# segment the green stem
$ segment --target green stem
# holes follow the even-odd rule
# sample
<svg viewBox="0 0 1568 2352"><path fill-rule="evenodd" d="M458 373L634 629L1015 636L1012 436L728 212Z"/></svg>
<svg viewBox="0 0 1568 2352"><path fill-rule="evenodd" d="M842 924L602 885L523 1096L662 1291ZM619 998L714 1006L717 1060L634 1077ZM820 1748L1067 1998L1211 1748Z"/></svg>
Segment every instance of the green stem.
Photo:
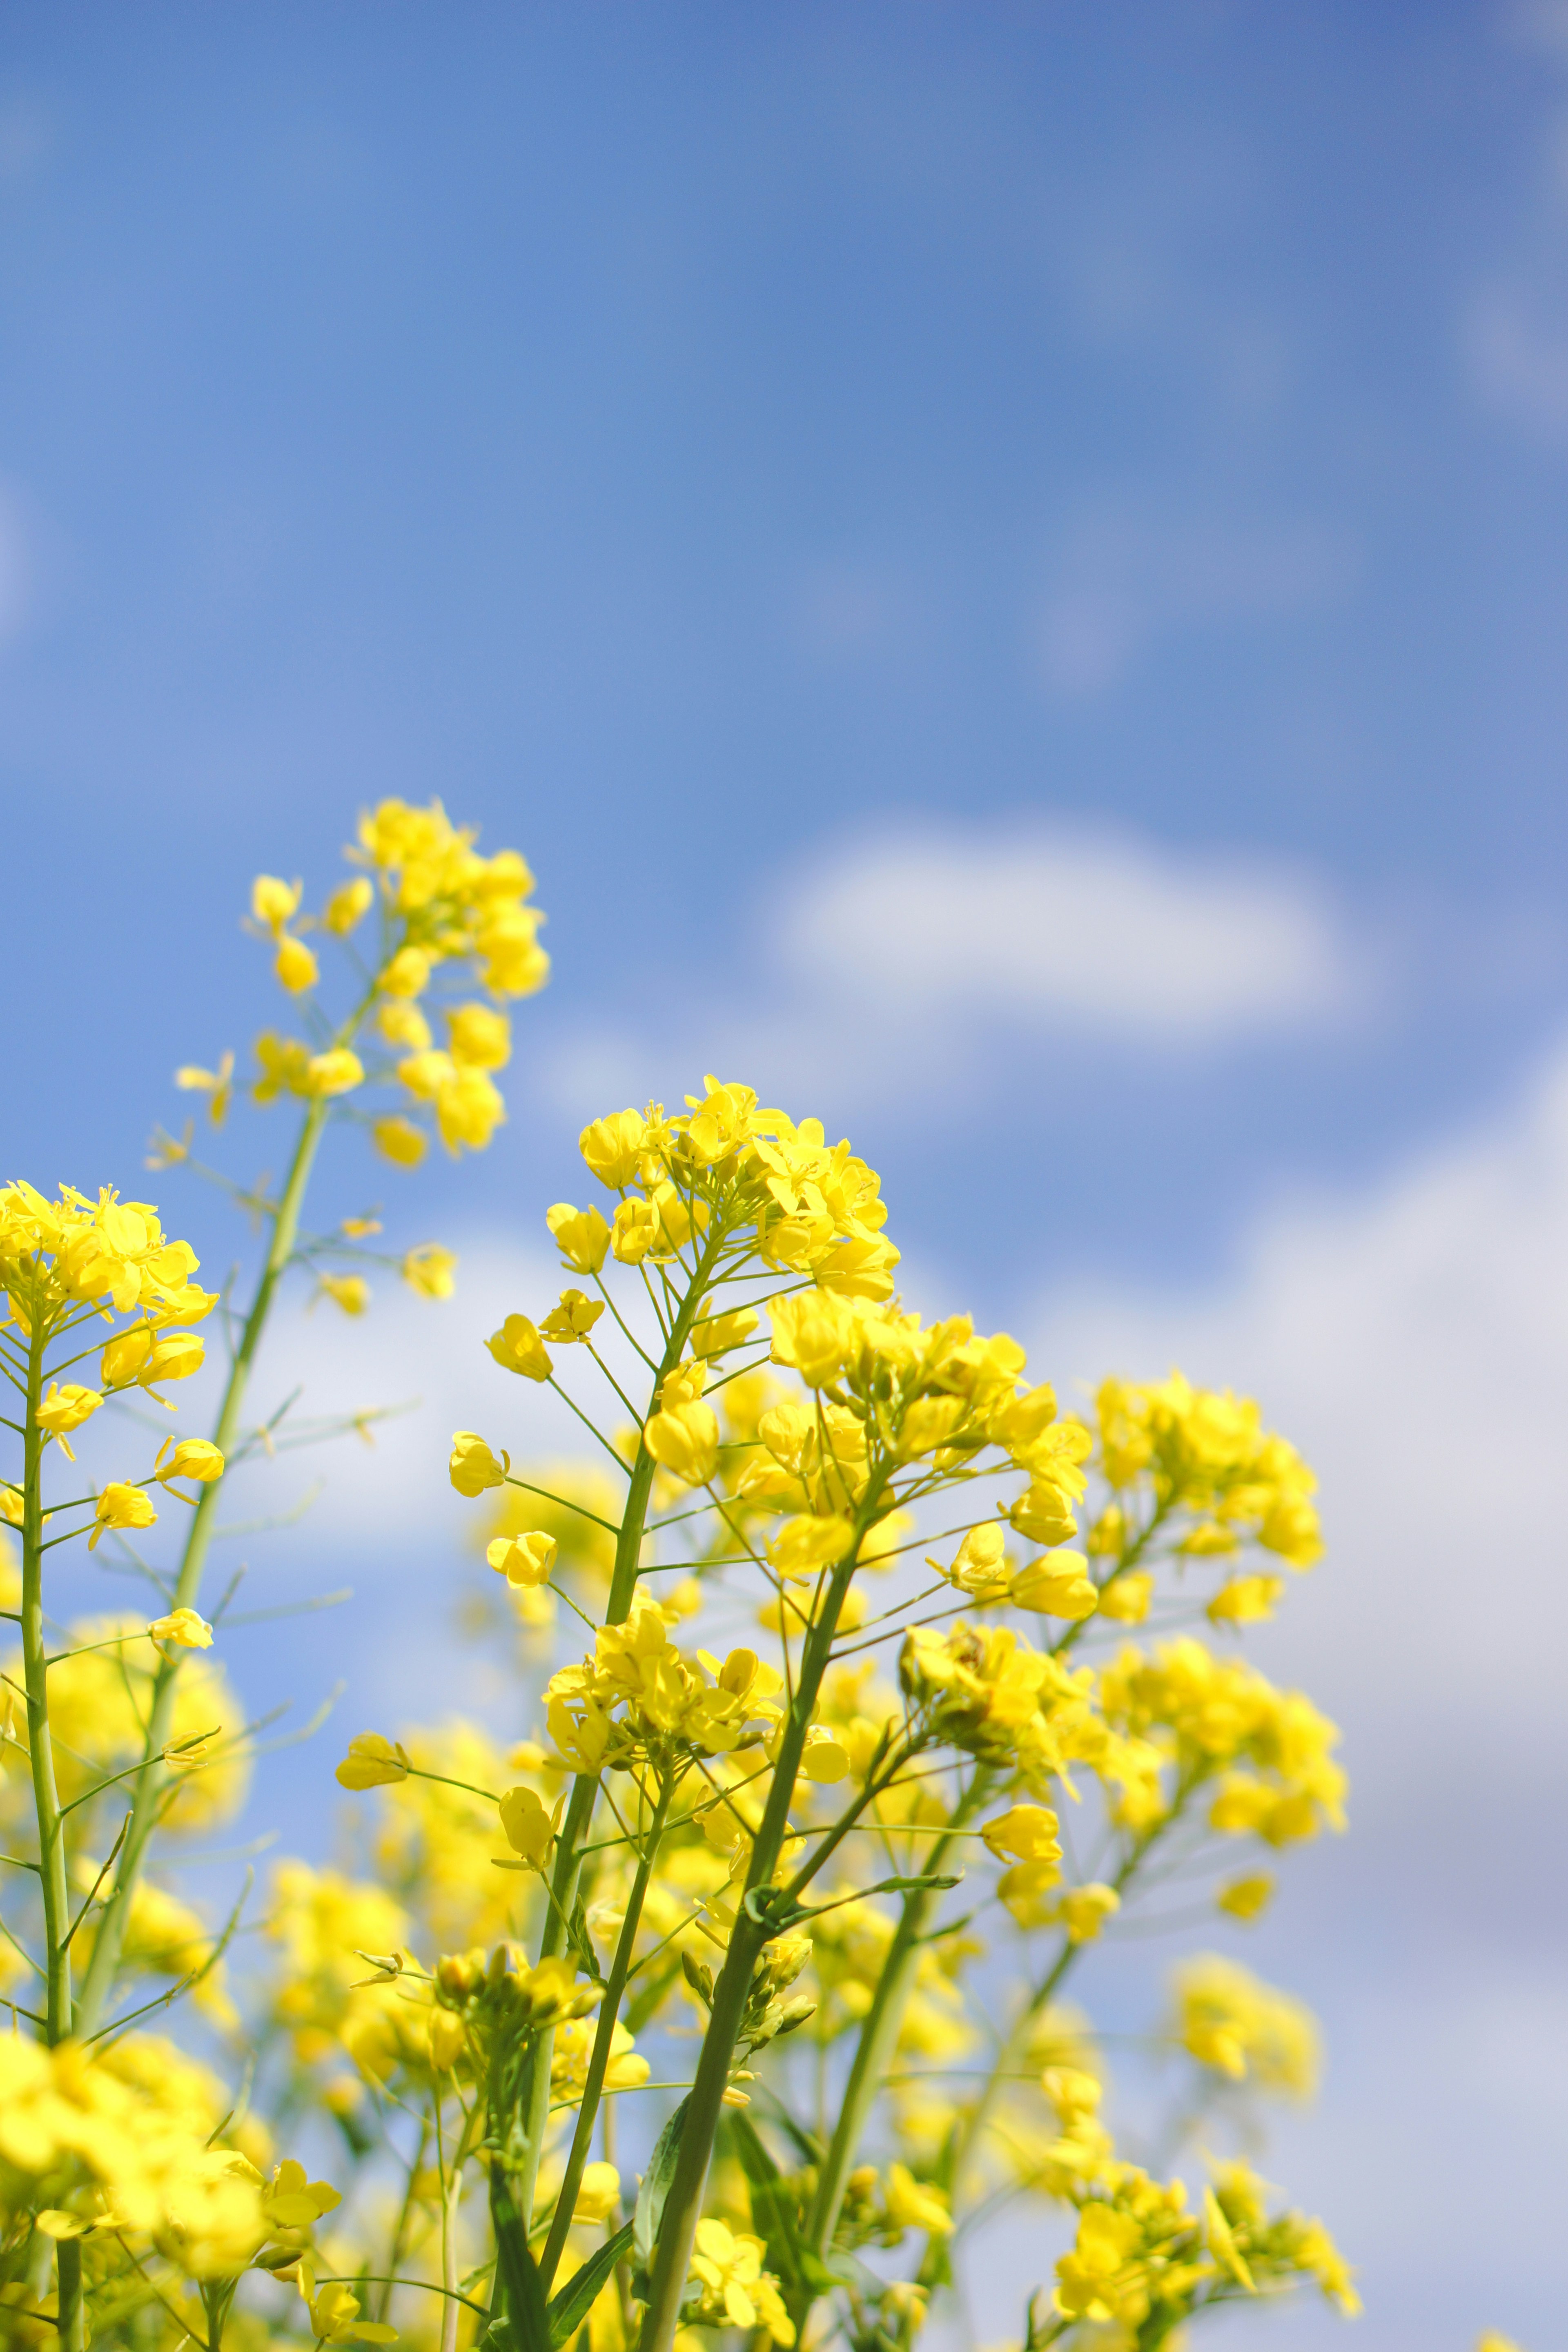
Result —
<svg viewBox="0 0 1568 2352"><path fill-rule="evenodd" d="M172 1728L178 1662L165 1657L157 1669L146 1738L145 1761L135 1784L131 1818L113 1889L101 1915L79 2002L81 2031L90 2034L102 2021L118 1971L134 1891L157 1821L166 1773L160 1758ZM328 1111L326 1099L316 1099L308 1107L275 1219L266 1263L233 1360L213 1438L226 1458L238 1429L248 1381L279 1283L293 1255L301 1205ZM195 1607L214 1529L220 1481L203 1487L187 1537L172 1605Z"/></svg>
<svg viewBox="0 0 1568 2352"><path fill-rule="evenodd" d="M646 1895L676 1783L673 1778L661 1786L655 1811L646 1833L600 2011L574 2131L551 2228L540 2265L542 2288L547 2299L573 2219L613 2046L614 2033L633 1955Z"/></svg>
<svg viewBox="0 0 1568 2352"><path fill-rule="evenodd" d="M541 1934L539 1959L560 1955L563 1948L582 1860L581 1848L588 1832L598 1789L595 1776L577 1776L557 1844L548 1904ZM605 1623L620 1624L628 1613L639 1570L647 1512L656 1465L645 1446L638 1445L618 1535ZM529 2147L517 2188L526 2225L531 2225L538 2166L548 2123L552 2029L537 2034L531 2047L524 2096L524 2126ZM724 1233L715 1220L700 1255L689 1291L672 1322L654 1381L655 1400L666 1376L679 1364Z"/></svg>
<svg viewBox="0 0 1568 2352"><path fill-rule="evenodd" d="M639 2352L672 2352L715 2135L756 1963L770 1934L752 1921L742 1901L713 1998L656 2249ZM834 1569L819 1615L814 1621L804 1643L797 1687L774 1765L773 1785L753 1845L744 1893L771 1885L783 1849L801 1759L844 1601L856 1570L860 1539L875 1515L889 1474L885 1473L869 1486L856 1519L855 1538L847 1556Z"/></svg>
<svg viewBox="0 0 1568 2352"><path fill-rule="evenodd" d="M847 2177L896 2047L923 1940L941 1890L924 1887L907 1895L859 2038L808 2224L808 2242L819 2257L826 2252L838 2218ZM988 1797L991 1777L981 1769L962 1794L944 1835L936 1840L922 1867L932 1874L940 1871L955 1833ZM798 2335L809 2306L809 2298L795 2317Z"/></svg>
<svg viewBox="0 0 1568 2352"><path fill-rule="evenodd" d="M24 1587L20 1612L31 1771L38 1841L47 1979L47 2041L54 2047L72 2034L73 2009L69 1948L69 1906L63 1818L56 1780L47 1701L47 1669L43 1606L43 1516L41 1485L45 1435L36 1417L43 1385L47 1331L40 1316L29 1336L23 1489ZM58 2339L65 2352L84 2352L86 2335L79 2243L62 2240L56 2249Z"/></svg>

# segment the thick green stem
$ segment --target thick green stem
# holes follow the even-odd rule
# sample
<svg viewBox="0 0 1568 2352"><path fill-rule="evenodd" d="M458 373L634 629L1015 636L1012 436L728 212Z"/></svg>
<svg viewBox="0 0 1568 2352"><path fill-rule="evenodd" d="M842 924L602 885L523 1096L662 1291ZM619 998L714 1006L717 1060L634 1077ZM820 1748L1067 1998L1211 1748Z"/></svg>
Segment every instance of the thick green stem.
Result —
<svg viewBox="0 0 1568 2352"><path fill-rule="evenodd" d="M645 1833L637 1866L601 2006L574 2136L540 2269L543 2292L548 2296L573 2219L612 2050L616 2025L629 1971L647 1891L676 1784L672 1778L660 1788L653 1816Z"/></svg>
<svg viewBox="0 0 1568 2352"><path fill-rule="evenodd" d="M79 2002L79 2026L84 2034L96 2031L109 2004L119 1966L135 1888L156 1823L167 1772L160 1759L172 1729L178 1664L167 1657L157 1666L146 1738L145 1763L133 1786L132 1814L110 1895L101 1915ZM226 1457L238 1431L248 1380L279 1281L293 1255L302 1202L327 1115L327 1101L319 1099L309 1104L274 1222L267 1259L230 1370L213 1440ZM214 1529L219 1485L203 1486L187 1536L172 1606L195 1607Z"/></svg>
<svg viewBox="0 0 1568 2352"><path fill-rule="evenodd" d="M717 1983L656 2248L639 2352L672 2352L715 2135L756 1963L770 1933L752 1920L742 1902ZM846 1559L834 1570L820 1613L814 1620L804 1644L795 1693L774 1765L772 1788L752 1853L744 1893L771 1885L783 1850L800 1763L844 1601L857 1566L859 1542L880 1501L885 1476L868 1489L857 1517L854 1542Z"/></svg>

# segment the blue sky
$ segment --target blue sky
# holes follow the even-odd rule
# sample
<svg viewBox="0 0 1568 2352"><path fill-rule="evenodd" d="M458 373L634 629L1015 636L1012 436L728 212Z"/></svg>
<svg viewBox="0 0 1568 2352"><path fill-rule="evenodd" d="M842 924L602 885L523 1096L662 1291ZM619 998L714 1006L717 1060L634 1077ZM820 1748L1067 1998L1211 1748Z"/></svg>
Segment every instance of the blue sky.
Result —
<svg viewBox="0 0 1568 2352"><path fill-rule="evenodd" d="M485 1160L423 1181L416 1212L497 1281L521 1276L539 1207L574 1188L581 1119L720 1069L847 1131L880 1168L921 1303L1009 1323L1067 1382L1109 1364L1248 1381L1321 1464L1335 1549L1275 1654L1343 1713L1363 1810L1264 1958L1324 2005L1342 2060L1288 2158L1367 2263L1369 2352L1466 2343L1483 2322L1546 2342L1552 2220L1535 2195L1568 2068L1560 1888L1541 1883L1563 1757L1546 1636L1560 1626L1561 1414L1568 1311L1568 931L1563 911L1568 541L1568 14L1560 7L1161 5L327 7L11 6L0 49L0 776L4 776L9 1160L38 1179L145 1185L140 1156L175 1062L242 1044L275 1010L236 919L258 866L326 884L362 801L431 793L535 863L558 978L521 1023L510 1125ZM439 1425L490 1299L465 1291L437 1351L395 1307L374 1364L333 1339L355 1399L399 1346ZM344 1552L410 1574L408 1537L342 1507L280 1544L281 1576L333 1584ZM359 1206L367 1180L346 1154L326 1171L336 1207ZM209 1256L230 1246L207 1203L178 1208ZM344 1654L397 1671L345 1617ZM261 1679L296 1657L258 1635ZM1484 2150L1479 2207L1456 2184Z"/></svg>

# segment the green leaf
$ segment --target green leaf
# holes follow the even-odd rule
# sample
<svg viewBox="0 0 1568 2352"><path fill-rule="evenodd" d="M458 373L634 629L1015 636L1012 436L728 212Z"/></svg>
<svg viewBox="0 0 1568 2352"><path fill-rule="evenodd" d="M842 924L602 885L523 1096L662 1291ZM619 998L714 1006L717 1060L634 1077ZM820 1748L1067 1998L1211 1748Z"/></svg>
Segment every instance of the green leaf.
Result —
<svg viewBox="0 0 1568 2352"><path fill-rule="evenodd" d="M552 2352L549 2317L541 2276L528 2243L527 2232L506 2175L496 2169L491 2176L490 2208L497 2251L498 2270L506 2296L505 2352ZM492 2321L490 2335L498 2336L497 2325Z"/></svg>
<svg viewBox="0 0 1568 2352"><path fill-rule="evenodd" d="M667 2198L674 2175L680 2140L689 2105L689 2095L683 2098L668 2120L656 2143L636 2201L633 2219L634 2244L639 2260L645 2270L651 2263Z"/></svg>
<svg viewBox="0 0 1568 2352"><path fill-rule="evenodd" d="M550 2302L548 2318L550 2343L554 2352L566 2344L585 2319L592 2305L618 2263L632 2248L634 2224L627 2222L600 2247Z"/></svg>

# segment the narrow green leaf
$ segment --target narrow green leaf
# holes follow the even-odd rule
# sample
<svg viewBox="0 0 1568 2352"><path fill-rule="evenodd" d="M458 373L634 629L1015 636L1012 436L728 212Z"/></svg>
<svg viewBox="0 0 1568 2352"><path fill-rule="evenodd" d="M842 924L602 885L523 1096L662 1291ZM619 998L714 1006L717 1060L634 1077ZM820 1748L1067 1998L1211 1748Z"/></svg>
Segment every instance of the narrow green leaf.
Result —
<svg viewBox="0 0 1568 2352"><path fill-rule="evenodd" d="M592 2305L620 2260L632 2249L634 2224L627 2222L599 2248L550 2302L548 2318L550 2343L553 2352L567 2343L585 2319Z"/></svg>
<svg viewBox="0 0 1568 2352"><path fill-rule="evenodd" d="M638 2258L645 2269L651 2263L665 2204L674 2174L680 2139L689 2105L689 2095L679 2103L662 2130L653 2150L637 2199L633 2218L634 2243Z"/></svg>

